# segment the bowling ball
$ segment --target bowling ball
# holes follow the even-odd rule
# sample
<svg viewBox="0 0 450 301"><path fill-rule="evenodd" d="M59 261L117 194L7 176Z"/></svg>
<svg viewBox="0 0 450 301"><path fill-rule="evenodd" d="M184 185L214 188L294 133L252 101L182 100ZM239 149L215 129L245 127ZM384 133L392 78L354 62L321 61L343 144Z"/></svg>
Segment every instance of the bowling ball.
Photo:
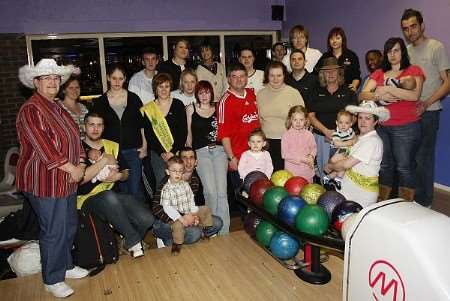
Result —
<svg viewBox="0 0 450 301"><path fill-rule="evenodd" d="M281 231L277 231L273 236L270 243L270 249L273 255L280 259L285 260L289 259L293 257L298 253L300 245L296 239L289 235Z"/></svg>
<svg viewBox="0 0 450 301"><path fill-rule="evenodd" d="M293 175L291 172L290 172L286 170L279 170L275 172L274 172L271 177L271 180L275 186L279 186L283 187L287 180L294 176Z"/></svg>
<svg viewBox="0 0 450 301"><path fill-rule="evenodd" d="M250 212L245 218L244 223L244 228L247 233L251 236L255 236L256 232L256 228L259 224L261 222L261 218L254 212Z"/></svg>
<svg viewBox="0 0 450 301"><path fill-rule="evenodd" d="M322 194L326 192L325 188L318 184L312 183L313 184L308 184L304 186L300 194L301 197L309 204L316 204L319 198Z"/></svg>
<svg viewBox="0 0 450 301"><path fill-rule="evenodd" d="M278 218L283 221L287 224L293 226L295 226L295 219L300 210L307 204L305 202L301 197L297 196L288 196L283 199L278 206Z"/></svg>
<svg viewBox="0 0 450 301"><path fill-rule="evenodd" d="M329 224L329 220L327 214L323 208L317 205L306 205L299 213L296 218L296 227L299 231L313 235L318 236L323 234L327 231Z"/></svg>
<svg viewBox="0 0 450 301"><path fill-rule="evenodd" d="M264 193L263 198L263 205L265 210L273 215L276 215L278 210L278 206L279 204L282 200L283 199L288 196L288 194L286 190L282 187L276 186L270 188Z"/></svg>
<svg viewBox="0 0 450 301"><path fill-rule="evenodd" d="M318 200L317 204L322 207L324 208L327 213L330 220L331 220L331 217L333 209L339 204L346 200L344 196L340 193L335 191L327 191L321 195Z"/></svg>
<svg viewBox="0 0 450 301"><path fill-rule="evenodd" d="M295 176L290 178L285 182L284 187L288 192L290 196L299 196L301 191L305 185L306 186L309 182L304 178L299 176Z"/></svg>
<svg viewBox="0 0 450 301"><path fill-rule="evenodd" d="M347 217L351 215L352 213L356 213L363 209L361 205L356 202L352 201L344 201L335 207L332 213L331 223L336 230L341 231L342 225Z"/></svg>
<svg viewBox="0 0 450 301"><path fill-rule="evenodd" d="M268 178L263 172L259 171L253 171L249 173L248 173L244 179L243 184L243 190L248 193L250 193L250 188L253 183L257 180L260 179L264 179L268 180Z"/></svg>
<svg viewBox="0 0 450 301"><path fill-rule="evenodd" d="M270 180L266 179L260 179L258 180L257 180L251 185L249 194L251 202L258 206L262 207L263 205L263 196L266 191L271 187L273 187L273 183Z"/></svg>
<svg viewBox="0 0 450 301"><path fill-rule="evenodd" d="M277 228L270 223L264 220L262 220L258 225L256 228L256 239L262 244L267 247L270 245L270 242L273 236L277 230Z"/></svg>
<svg viewBox="0 0 450 301"><path fill-rule="evenodd" d="M341 228L341 234L344 241L346 240L347 235L348 235L351 228L355 222L358 215L357 213L353 213L344 220L344 221Z"/></svg>

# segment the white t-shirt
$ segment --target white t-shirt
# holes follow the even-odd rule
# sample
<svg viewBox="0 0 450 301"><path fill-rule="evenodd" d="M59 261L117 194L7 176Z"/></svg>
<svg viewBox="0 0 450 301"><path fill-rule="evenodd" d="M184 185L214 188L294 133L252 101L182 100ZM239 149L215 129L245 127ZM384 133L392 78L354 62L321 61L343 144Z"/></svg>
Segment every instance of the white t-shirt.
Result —
<svg viewBox="0 0 450 301"><path fill-rule="evenodd" d="M195 95L189 96L185 94L179 89L178 89L171 92L171 96L174 98L176 98L182 101L185 106L187 106L193 103L195 103L196 99L195 100Z"/></svg>
<svg viewBox="0 0 450 301"><path fill-rule="evenodd" d="M374 130L364 135L359 136L357 142L351 148L349 156L361 161L352 167L353 171L363 176L372 177L378 177L383 153L383 144L381 139L378 135L375 130ZM357 202L362 206L365 207L376 202L378 197L378 191L372 192L365 190L356 184L345 174L342 183L342 188L339 192L343 194L348 199Z"/></svg>
<svg viewBox="0 0 450 301"><path fill-rule="evenodd" d="M306 63L305 64L305 69L310 73L314 71L314 68L320 58L321 58L322 54L318 49L310 48L308 47L305 54ZM292 70L290 64L290 52L284 56L284 57L282 61L285 66L286 66L288 71L292 73Z"/></svg>
<svg viewBox="0 0 450 301"><path fill-rule="evenodd" d="M442 80L440 76L440 72L450 69L450 63L445 46L439 41L427 37L420 45L415 46L410 43L407 48L411 63L420 66L424 72L426 79L423 84L423 87L420 99L424 101L432 95L442 84ZM439 100L426 109L430 111L439 110L443 108Z"/></svg>
<svg viewBox="0 0 450 301"><path fill-rule="evenodd" d="M152 78L148 78L145 74L143 69L132 76L129 83L128 90L138 95L144 105L151 101L153 101L155 98L152 87Z"/></svg>
<svg viewBox="0 0 450 301"><path fill-rule="evenodd" d="M264 81L264 72L260 70L255 70L255 72L250 76L249 74L248 81L246 88L252 88L256 94L262 89L264 88L263 79Z"/></svg>

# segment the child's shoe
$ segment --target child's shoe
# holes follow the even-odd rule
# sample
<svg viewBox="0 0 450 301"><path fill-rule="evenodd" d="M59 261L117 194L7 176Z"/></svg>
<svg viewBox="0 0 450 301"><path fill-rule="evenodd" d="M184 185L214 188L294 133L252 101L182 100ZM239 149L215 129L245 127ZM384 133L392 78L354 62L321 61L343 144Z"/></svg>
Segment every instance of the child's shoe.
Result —
<svg viewBox="0 0 450 301"><path fill-rule="evenodd" d="M338 177L334 178L334 184L337 190L341 190L342 184L342 178Z"/></svg>
<svg viewBox="0 0 450 301"><path fill-rule="evenodd" d="M141 242L139 242L132 247L128 249L128 250L130 254L133 258L137 258L143 256L144 254L142 247L142 246Z"/></svg>
<svg viewBox="0 0 450 301"><path fill-rule="evenodd" d="M332 179L327 175L324 175L322 180L323 184L324 185L329 184Z"/></svg>
<svg viewBox="0 0 450 301"><path fill-rule="evenodd" d="M172 245L171 254L173 256L177 256L181 252L182 244L177 244L173 243Z"/></svg>

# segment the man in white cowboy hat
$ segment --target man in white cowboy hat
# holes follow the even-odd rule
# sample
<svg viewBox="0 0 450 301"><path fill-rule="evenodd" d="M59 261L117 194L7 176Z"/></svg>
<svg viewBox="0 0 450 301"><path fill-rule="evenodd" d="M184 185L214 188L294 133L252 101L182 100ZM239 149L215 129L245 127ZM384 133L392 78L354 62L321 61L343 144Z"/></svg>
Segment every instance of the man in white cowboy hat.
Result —
<svg viewBox="0 0 450 301"><path fill-rule="evenodd" d="M347 106L346 110L357 115L360 134L357 141L352 147L348 156L344 160L326 164L324 168L327 173L334 171L345 171L340 192L349 200L357 202L364 207L377 202L379 190L378 178L383 152L383 144L375 129L378 121L386 121L389 117L389 111L383 107L379 107L372 101L362 102L359 106L351 105Z"/></svg>
<svg viewBox="0 0 450 301"><path fill-rule="evenodd" d="M73 290L64 282L65 278L81 278L88 275L88 271L73 265L71 254L72 245L78 222L76 210L76 192L79 181L83 178L85 167L85 154L81 144L78 127L71 117L55 99L61 86L70 76L74 70L74 66L58 66L53 59L43 59L35 66L24 66L19 69L19 79L27 87L34 88L35 92L19 111L16 122L18 140L21 146L17 167L17 177L16 182L17 190L22 192L30 202L39 219L40 229L40 249L43 281L47 290L57 297L66 297L73 294Z"/></svg>

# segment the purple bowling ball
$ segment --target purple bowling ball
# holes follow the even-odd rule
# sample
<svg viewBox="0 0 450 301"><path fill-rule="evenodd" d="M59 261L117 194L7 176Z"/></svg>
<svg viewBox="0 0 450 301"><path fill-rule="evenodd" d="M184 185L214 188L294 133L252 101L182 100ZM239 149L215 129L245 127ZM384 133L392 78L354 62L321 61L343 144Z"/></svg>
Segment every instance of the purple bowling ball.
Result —
<svg viewBox="0 0 450 301"><path fill-rule="evenodd" d="M335 191L327 191L320 196L317 204L320 206L324 208L330 220L331 220L332 216L332 213L335 207L344 201L346 201L345 197L340 193Z"/></svg>
<svg viewBox="0 0 450 301"><path fill-rule="evenodd" d="M257 180L261 179L265 179L268 180L268 178L263 172L259 171L253 171L249 173L248 173L244 179L243 184L243 190L249 194L251 185Z"/></svg>
<svg viewBox="0 0 450 301"><path fill-rule="evenodd" d="M245 217L244 224L244 228L247 233L251 236L254 237L256 234L256 228L261 221L261 219L255 212L251 212Z"/></svg>
<svg viewBox="0 0 450 301"><path fill-rule="evenodd" d="M352 201L344 201L335 207L332 213L332 217L331 221L334 228L340 232L345 219L353 213L357 213L363 209L363 208L359 203Z"/></svg>

